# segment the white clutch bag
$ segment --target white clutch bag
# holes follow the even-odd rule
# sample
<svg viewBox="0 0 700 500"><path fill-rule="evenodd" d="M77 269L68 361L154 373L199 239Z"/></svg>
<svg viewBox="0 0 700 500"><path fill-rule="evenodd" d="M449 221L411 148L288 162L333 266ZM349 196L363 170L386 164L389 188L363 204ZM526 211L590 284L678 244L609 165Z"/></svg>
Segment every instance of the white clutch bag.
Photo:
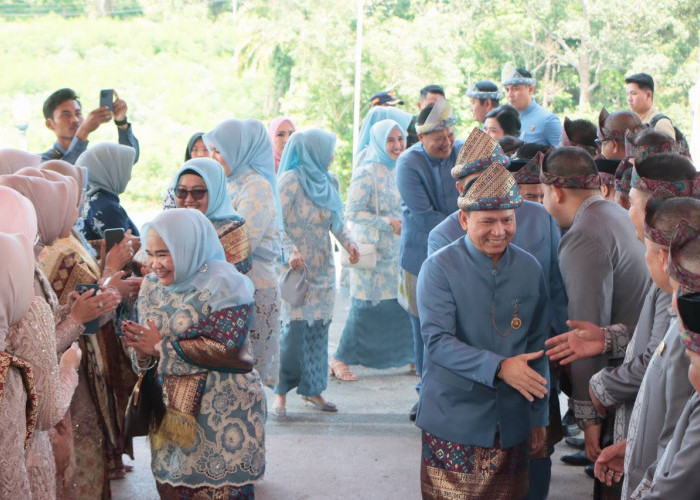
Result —
<svg viewBox="0 0 700 500"><path fill-rule="evenodd" d="M358 247L360 256L359 260L354 264L350 263L349 254L345 249L341 247L341 266L349 268L364 269L373 269L376 267L377 259L377 255L375 245L370 243L356 243Z"/></svg>

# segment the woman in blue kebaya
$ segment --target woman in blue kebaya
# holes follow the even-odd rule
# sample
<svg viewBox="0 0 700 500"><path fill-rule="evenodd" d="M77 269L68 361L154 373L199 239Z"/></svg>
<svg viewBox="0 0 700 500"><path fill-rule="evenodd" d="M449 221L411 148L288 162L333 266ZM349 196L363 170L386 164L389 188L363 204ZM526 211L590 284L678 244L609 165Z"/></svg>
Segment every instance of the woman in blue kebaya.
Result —
<svg viewBox="0 0 700 500"><path fill-rule="evenodd" d="M328 381L328 332L332 317L335 294L335 269L329 230L349 253L351 262L357 262L359 255L357 247L343 221L343 206L338 189L337 179L328 172L337 138L331 133L316 129L294 133L285 146L279 168L279 185L284 225L284 252L286 263L282 270L305 268L309 287L304 304L298 307L282 302L282 331L280 341L281 354L279 383L275 388L276 398L272 413L280 417L286 414L286 394L295 387L305 401L321 411L337 411L335 405L325 400L322 395Z"/></svg>
<svg viewBox="0 0 700 500"><path fill-rule="evenodd" d="M174 178L171 190L175 196L178 208L189 208L199 210L211 221L215 228L226 254L226 260L235 266L239 272L245 274L249 272L252 261L248 236L247 226L244 219L235 212L231 206L226 190L226 179L223 169L219 163L209 158L194 158L184 163Z"/></svg>
<svg viewBox="0 0 700 500"><path fill-rule="evenodd" d="M413 362L413 339L409 316L397 301L399 266L398 260L401 229L401 199L396 186L395 175L396 158L405 150L405 133L397 122L388 119L379 121L371 128L369 145L362 165L357 168L349 189L345 214L347 220L353 223L352 232L356 241L374 245L377 253L377 263L374 269L350 269L350 294L352 298L352 307L336 353L330 360L330 370L339 379L348 381L357 379L347 365L358 364L375 368L385 368L406 365Z"/></svg>
<svg viewBox="0 0 700 500"><path fill-rule="evenodd" d="M280 303L278 281L275 264L280 254L281 215L277 190L272 147L265 126L259 121L251 119L245 120L230 119L221 123L203 136L204 143L212 151L212 158L219 162L223 168L226 178L227 191L231 206L246 222L252 260L252 267L248 274L255 286L255 309L249 335L256 368L264 384L271 387L276 384L279 370L279 313Z"/></svg>
<svg viewBox="0 0 700 500"><path fill-rule="evenodd" d="M144 227L142 238L152 273L144 278L138 301L139 323L123 322L124 341L131 350L134 367L140 372L156 365L162 388L165 413L159 426L151 426L149 434L152 456L152 469L161 498L220 498L246 500L254 498L254 483L263 476L265 465L264 439L265 401L262 385L248 353L248 327L253 308L253 283L225 260L224 250L210 221L197 210L175 209L162 212Z"/></svg>

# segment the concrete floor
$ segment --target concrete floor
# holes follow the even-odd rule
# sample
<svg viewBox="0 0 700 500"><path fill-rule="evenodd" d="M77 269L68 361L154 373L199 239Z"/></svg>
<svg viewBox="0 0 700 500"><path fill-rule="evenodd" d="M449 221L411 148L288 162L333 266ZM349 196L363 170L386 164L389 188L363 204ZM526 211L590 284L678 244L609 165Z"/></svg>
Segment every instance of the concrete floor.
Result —
<svg viewBox="0 0 700 500"><path fill-rule="evenodd" d="M408 500L420 498L419 476L420 432L407 417L409 410L416 400L414 388L416 377L409 373L408 367L386 370L376 370L357 367L353 371L361 378L355 382L341 382L332 378L324 396L338 405L339 412L335 414L321 413L305 407L299 397L290 392L287 405L288 417L282 421L267 419L266 454L267 467L264 479L256 485L256 499L261 500L397 499ZM112 482L113 497L117 500L154 500L158 498L150 468L150 454L147 442L142 437L135 445L135 470L124 479ZM583 468L566 466L560 462L559 456L574 451L562 442L557 447L553 460L553 470L549 499L554 500L582 500L592 498L593 483L583 472ZM329 352L335 352L349 308L349 299L337 295L334 320L330 328ZM269 403L273 400L272 391L266 390Z"/></svg>

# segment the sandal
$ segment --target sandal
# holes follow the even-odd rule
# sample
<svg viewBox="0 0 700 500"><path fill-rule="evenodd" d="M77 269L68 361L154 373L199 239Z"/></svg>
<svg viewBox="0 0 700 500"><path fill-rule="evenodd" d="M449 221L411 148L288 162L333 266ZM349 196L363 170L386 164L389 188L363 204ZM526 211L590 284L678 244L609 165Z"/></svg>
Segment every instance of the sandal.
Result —
<svg viewBox="0 0 700 500"><path fill-rule="evenodd" d="M330 374L334 376L338 379L342 381L355 381L359 378L354 374L353 374L348 365L332 357L331 357L329 361L329 370Z"/></svg>
<svg viewBox="0 0 700 500"><path fill-rule="evenodd" d="M126 473L124 469L122 467L118 467L110 470L109 475L109 479L112 480L116 480L123 479L126 477Z"/></svg>

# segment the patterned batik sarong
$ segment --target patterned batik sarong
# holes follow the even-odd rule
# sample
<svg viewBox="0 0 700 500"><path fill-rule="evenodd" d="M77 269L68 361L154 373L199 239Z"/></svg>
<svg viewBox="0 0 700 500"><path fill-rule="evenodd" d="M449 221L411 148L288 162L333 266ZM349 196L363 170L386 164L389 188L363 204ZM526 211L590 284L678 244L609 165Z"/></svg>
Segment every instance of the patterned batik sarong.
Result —
<svg viewBox="0 0 700 500"><path fill-rule="evenodd" d="M246 275L250 270L252 266L252 260L248 229L243 218L239 218L213 221L219 239L225 251L226 261L234 265L239 272Z"/></svg>
<svg viewBox="0 0 700 500"><path fill-rule="evenodd" d="M500 500L518 500L524 497L528 490L529 440L510 448L501 450L498 432L493 447L470 446L441 439L425 430L422 435L421 480L421 492L424 500L460 500L477 499Z"/></svg>
<svg viewBox="0 0 700 500"><path fill-rule="evenodd" d="M163 373L159 377L163 390L166 412L162 423L156 433L151 433L151 441L154 449L161 449L163 440L167 439L180 446L190 448L196 441L196 420L199 413L207 381L208 370L220 371L226 373L250 373L253 368L253 361L248 351L247 335L251 316L251 305L245 304L239 306L222 309L211 313L203 319L187 328L178 340L172 341L172 345L182 360L196 367L202 368L201 372L184 375L178 375Z"/></svg>
<svg viewBox="0 0 700 500"><path fill-rule="evenodd" d="M231 486L226 486L219 488L206 487L192 488L181 486L173 486L163 483L156 482L158 492L161 497L170 500L254 500L254 485L252 484L239 487Z"/></svg>

